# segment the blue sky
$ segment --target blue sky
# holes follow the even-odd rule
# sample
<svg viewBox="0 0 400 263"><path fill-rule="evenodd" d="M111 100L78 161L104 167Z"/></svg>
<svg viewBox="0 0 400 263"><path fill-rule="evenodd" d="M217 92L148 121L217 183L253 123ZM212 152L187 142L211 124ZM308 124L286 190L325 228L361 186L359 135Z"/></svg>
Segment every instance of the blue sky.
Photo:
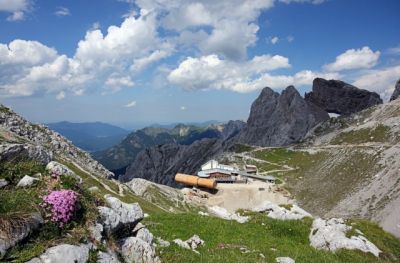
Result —
<svg viewBox="0 0 400 263"><path fill-rule="evenodd" d="M78 1L0 0L0 96L2 102L30 120L37 122L70 121L102 121L130 127L135 124L182 122L197 122L212 120L246 119L252 102L264 86L280 91L288 85L295 85L302 94L310 90L313 78L318 77L342 79L359 87L378 92L385 100L389 97L400 74L400 18L398 14L400 4L399 0L247 0L214 1L170 0L120 0Z"/></svg>

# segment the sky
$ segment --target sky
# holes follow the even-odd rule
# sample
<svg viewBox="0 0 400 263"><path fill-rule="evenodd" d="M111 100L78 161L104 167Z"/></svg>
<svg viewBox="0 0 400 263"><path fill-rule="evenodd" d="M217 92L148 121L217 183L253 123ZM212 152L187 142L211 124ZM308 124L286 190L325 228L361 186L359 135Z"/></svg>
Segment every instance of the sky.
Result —
<svg viewBox="0 0 400 263"><path fill-rule="evenodd" d="M358 87L379 93L386 102L393 91L395 82L400 78L400 15L400 0L231 0L227 1L203 0L82 0L78 1L0 0L0 102L33 122L47 123L65 120L75 122L98 121L116 124L127 128L155 123L198 122L213 120L247 119L250 107L262 88L268 86L279 92L289 85L294 85L302 95L311 90L313 78L341 79Z"/></svg>

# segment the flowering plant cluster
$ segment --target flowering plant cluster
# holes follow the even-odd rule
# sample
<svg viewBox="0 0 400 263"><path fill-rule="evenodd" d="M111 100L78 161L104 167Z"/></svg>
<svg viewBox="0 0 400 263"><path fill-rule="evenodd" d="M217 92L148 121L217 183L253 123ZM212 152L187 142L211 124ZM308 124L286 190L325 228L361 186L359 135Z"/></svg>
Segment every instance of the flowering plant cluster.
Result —
<svg viewBox="0 0 400 263"><path fill-rule="evenodd" d="M72 218L75 208L77 202L79 197L75 191L69 190L62 190L58 191L51 191L48 195L43 197L43 207L50 209L51 213L51 220L60 224L61 228L65 223L68 223Z"/></svg>

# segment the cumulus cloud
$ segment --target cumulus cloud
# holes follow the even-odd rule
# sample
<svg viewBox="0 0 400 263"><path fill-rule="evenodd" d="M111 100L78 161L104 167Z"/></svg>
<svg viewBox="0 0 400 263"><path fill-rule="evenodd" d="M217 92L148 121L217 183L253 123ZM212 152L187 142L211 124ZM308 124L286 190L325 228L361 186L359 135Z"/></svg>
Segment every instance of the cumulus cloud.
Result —
<svg viewBox="0 0 400 263"><path fill-rule="evenodd" d="M57 9L54 13L55 15L60 17L67 16L71 15L70 10L66 7L57 7Z"/></svg>
<svg viewBox="0 0 400 263"><path fill-rule="evenodd" d="M7 21L16 21L23 20L25 17L25 13L29 11L31 7L31 1L29 0L1 0L0 3L0 13L1 11L5 12L10 13L12 14L8 17L7 16Z"/></svg>
<svg viewBox="0 0 400 263"><path fill-rule="evenodd" d="M62 91L58 93L56 97L57 100L63 100L66 96L65 92L63 91Z"/></svg>
<svg viewBox="0 0 400 263"><path fill-rule="evenodd" d="M42 92L58 93L62 91L69 92L75 95L81 95L89 88L99 86L104 88L106 92L116 92L122 88L135 86L131 76L131 68L138 71L170 54L171 47L166 41L159 38L157 31L156 14L142 11L140 16L126 18L120 26L110 26L105 34L99 29L92 29L87 32L85 38L79 42L74 57L69 57L57 53L55 49L46 46L36 41L15 40L7 44L0 44L0 88L3 96L28 96Z"/></svg>
<svg viewBox="0 0 400 263"><path fill-rule="evenodd" d="M287 58L278 55L272 56L269 55L257 56L250 60L243 63L235 62L222 59L215 55L203 56L199 58L195 58L189 57L180 63L180 65L169 73L168 78L169 82L188 90L204 89L225 89L240 92L247 92L261 88L268 84L268 82L264 82L262 78L268 76L268 72L278 69L291 67Z"/></svg>
<svg viewBox="0 0 400 263"><path fill-rule="evenodd" d="M400 78L400 65L396 66L380 69L372 70L368 70L362 74L354 81L353 85L365 89L379 93L384 100L388 100L393 92L395 85L396 81Z"/></svg>
<svg viewBox="0 0 400 263"><path fill-rule="evenodd" d="M246 51L248 47L254 45L257 40L257 33L259 29L256 21L262 10L273 7L274 0L239 0L223 1L205 0L200 2L193 0L180 0L172 1L166 0L162 1L156 0L138 0L137 4L142 8L150 10L155 10L160 16L160 26L178 33L181 41L189 40L182 44L192 45L201 51L203 55L216 54L225 58L233 60L242 60L246 58Z"/></svg>
<svg viewBox="0 0 400 263"><path fill-rule="evenodd" d="M137 102L136 101L132 101L128 103L129 104L124 105L124 107L129 108L135 107L137 104Z"/></svg>
<svg viewBox="0 0 400 263"><path fill-rule="evenodd" d="M378 62L380 55L380 51L373 52L368 46L366 46L360 49L350 49L336 57L335 62L325 65L324 69L328 71L339 71L357 69L368 69L374 67Z"/></svg>

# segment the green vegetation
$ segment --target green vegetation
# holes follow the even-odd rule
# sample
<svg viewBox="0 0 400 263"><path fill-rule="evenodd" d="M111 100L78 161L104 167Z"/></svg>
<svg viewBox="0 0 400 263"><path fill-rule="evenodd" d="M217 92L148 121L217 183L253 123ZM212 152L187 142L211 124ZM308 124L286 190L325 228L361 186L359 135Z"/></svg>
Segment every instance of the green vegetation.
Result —
<svg viewBox="0 0 400 263"><path fill-rule="evenodd" d="M39 163L34 161L16 160L14 161L0 162L0 178L7 180L11 185L16 185L23 176L27 175L31 176L37 173L45 173L45 169L44 166Z"/></svg>
<svg viewBox="0 0 400 263"><path fill-rule="evenodd" d="M231 150L236 153L239 153L248 152L254 149L254 147L248 145L240 144L235 144L232 148Z"/></svg>
<svg viewBox="0 0 400 263"><path fill-rule="evenodd" d="M88 226L97 219L97 210L96 205L103 201L89 192L86 186L79 184L77 180L71 177L61 176L59 181L46 174L44 166L33 162L23 161L15 163L1 163L1 176L10 180L14 183L17 179L21 177L19 174L33 174L38 172L42 172L42 177L39 183L29 188L16 188L11 185L1 190L0 201L0 217L2 220L15 221L22 216L26 217L32 212L39 212L46 220L45 224L38 230L32 233L28 240L19 244L8 251L3 260L18 262L24 262L42 253L49 247L61 243L67 243L76 244L88 239L89 234ZM48 194L50 190L58 190L61 189L69 189L73 190L79 194L79 204L74 213L73 220L61 228L53 222L49 220L47 212L41 206L42 200L42 196ZM1 229L0 225L0 232L7 233L7 229Z"/></svg>
<svg viewBox="0 0 400 263"><path fill-rule="evenodd" d="M295 221L281 221L268 218L265 214L253 213L245 213L251 216L249 223L243 224L212 217L204 217L193 214L187 213L185 214L155 214L145 219L145 223L156 237L160 237L171 242L171 246L156 249L163 262L275 262L275 258L281 256L288 256L295 259L297 263L308 262L347 262L352 263L363 262L393 262L400 257L400 241L392 236L385 233L374 224L368 223L369 232L360 224L360 229L373 241L377 234L382 234L385 238L380 242L375 243L384 251L384 255L378 259L371 254L366 254L359 251L341 250L335 253L313 249L310 245L308 237L311 225L311 219ZM185 240L195 234L205 241L205 245L197 249L200 254L179 247L171 241L178 238Z"/></svg>
<svg viewBox="0 0 400 263"><path fill-rule="evenodd" d="M357 144L371 142L388 142L390 139L390 128L381 124L373 128L367 128L345 132L340 133L337 137L332 140L331 144Z"/></svg>

